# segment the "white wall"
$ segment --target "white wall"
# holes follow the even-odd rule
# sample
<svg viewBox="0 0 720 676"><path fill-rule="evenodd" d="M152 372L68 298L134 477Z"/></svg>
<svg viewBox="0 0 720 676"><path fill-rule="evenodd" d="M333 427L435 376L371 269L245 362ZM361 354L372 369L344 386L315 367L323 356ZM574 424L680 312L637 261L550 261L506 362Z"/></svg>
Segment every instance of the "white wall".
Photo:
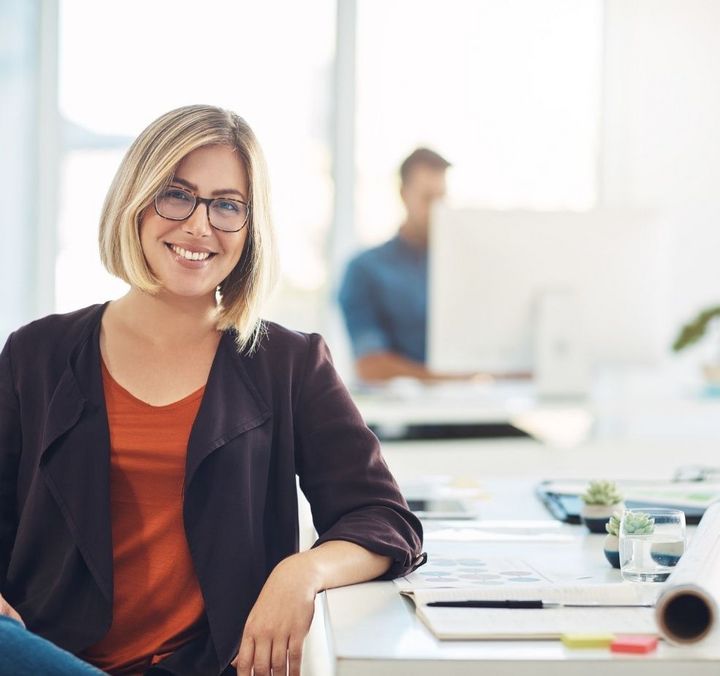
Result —
<svg viewBox="0 0 720 676"><path fill-rule="evenodd" d="M604 205L655 209L670 229L670 264L668 269L666 331L670 339L678 326L705 305L720 304L720 115L720 3L715 0L607 0L602 157L600 176L600 195Z"/></svg>

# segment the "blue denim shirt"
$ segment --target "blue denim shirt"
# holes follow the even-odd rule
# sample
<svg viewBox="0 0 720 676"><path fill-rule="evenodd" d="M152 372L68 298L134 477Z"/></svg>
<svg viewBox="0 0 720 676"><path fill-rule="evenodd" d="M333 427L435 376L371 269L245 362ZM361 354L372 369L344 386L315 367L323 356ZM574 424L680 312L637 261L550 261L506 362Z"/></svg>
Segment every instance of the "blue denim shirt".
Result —
<svg viewBox="0 0 720 676"><path fill-rule="evenodd" d="M426 357L427 289L428 267L427 250L412 246L398 235L387 242L360 254L350 261L341 286L339 299L356 358L378 351L389 351L397 353L424 364Z"/></svg>

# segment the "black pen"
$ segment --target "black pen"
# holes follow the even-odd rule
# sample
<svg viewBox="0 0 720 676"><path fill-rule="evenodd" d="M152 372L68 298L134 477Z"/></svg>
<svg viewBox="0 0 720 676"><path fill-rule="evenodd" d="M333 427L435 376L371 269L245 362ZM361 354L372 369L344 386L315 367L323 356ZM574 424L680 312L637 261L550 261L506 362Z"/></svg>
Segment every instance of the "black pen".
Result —
<svg viewBox="0 0 720 676"><path fill-rule="evenodd" d="M540 609L548 607L548 604L544 604L542 600L465 600L461 601L442 601L430 602L425 605L432 607L461 608L498 608L521 609Z"/></svg>
<svg viewBox="0 0 720 676"><path fill-rule="evenodd" d="M426 604L429 607L462 608L483 608L490 609L495 608L518 609L542 609L567 607L590 608L637 608L654 607L654 604L614 604L592 603L551 603L540 600L464 600L460 601L440 601L430 602Z"/></svg>

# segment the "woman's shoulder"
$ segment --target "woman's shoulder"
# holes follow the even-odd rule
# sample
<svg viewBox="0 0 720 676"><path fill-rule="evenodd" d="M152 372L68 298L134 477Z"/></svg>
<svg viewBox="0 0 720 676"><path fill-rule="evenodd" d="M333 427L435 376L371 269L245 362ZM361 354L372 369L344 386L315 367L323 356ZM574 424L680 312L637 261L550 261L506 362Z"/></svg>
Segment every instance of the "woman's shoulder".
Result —
<svg viewBox="0 0 720 676"><path fill-rule="evenodd" d="M261 329L262 333L256 347L252 353L241 358L252 377L269 389L282 388L294 383L301 386L312 377L322 377L327 383L335 379L333 359L327 344L320 334L294 330L271 321L264 321Z"/></svg>
<svg viewBox="0 0 720 676"><path fill-rule="evenodd" d="M92 331L100 320L105 304L96 304L70 312L64 313L54 313L32 321L16 329L12 334L13 348L24 352L33 352L51 347L56 348L64 346L71 347Z"/></svg>
<svg viewBox="0 0 720 676"><path fill-rule="evenodd" d="M317 342L322 342L321 336L316 333L311 333L295 330L271 321L263 320L259 329L260 337L257 346L256 354L260 355L265 353L269 356L274 356L280 353L290 353L305 354L312 345Z"/></svg>
<svg viewBox="0 0 720 676"><path fill-rule="evenodd" d="M271 370L301 367L309 362L331 358L327 344L320 334L295 330L274 322L264 320L260 328L260 336L255 348L250 356L250 360L258 364L266 364Z"/></svg>

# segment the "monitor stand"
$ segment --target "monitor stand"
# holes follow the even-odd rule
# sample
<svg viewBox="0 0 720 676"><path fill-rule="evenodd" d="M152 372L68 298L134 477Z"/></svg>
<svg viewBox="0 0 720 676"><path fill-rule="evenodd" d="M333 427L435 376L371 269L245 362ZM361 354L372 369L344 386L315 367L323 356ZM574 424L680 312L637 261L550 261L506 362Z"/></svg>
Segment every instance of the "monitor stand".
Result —
<svg viewBox="0 0 720 676"><path fill-rule="evenodd" d="M587 357L584 347L582 318L574 292L569 288L544 290L537 296L534 329L534 375L536 390L539 397L546 398L576 399L586 397L589 389L589 371Z"/></svg>

